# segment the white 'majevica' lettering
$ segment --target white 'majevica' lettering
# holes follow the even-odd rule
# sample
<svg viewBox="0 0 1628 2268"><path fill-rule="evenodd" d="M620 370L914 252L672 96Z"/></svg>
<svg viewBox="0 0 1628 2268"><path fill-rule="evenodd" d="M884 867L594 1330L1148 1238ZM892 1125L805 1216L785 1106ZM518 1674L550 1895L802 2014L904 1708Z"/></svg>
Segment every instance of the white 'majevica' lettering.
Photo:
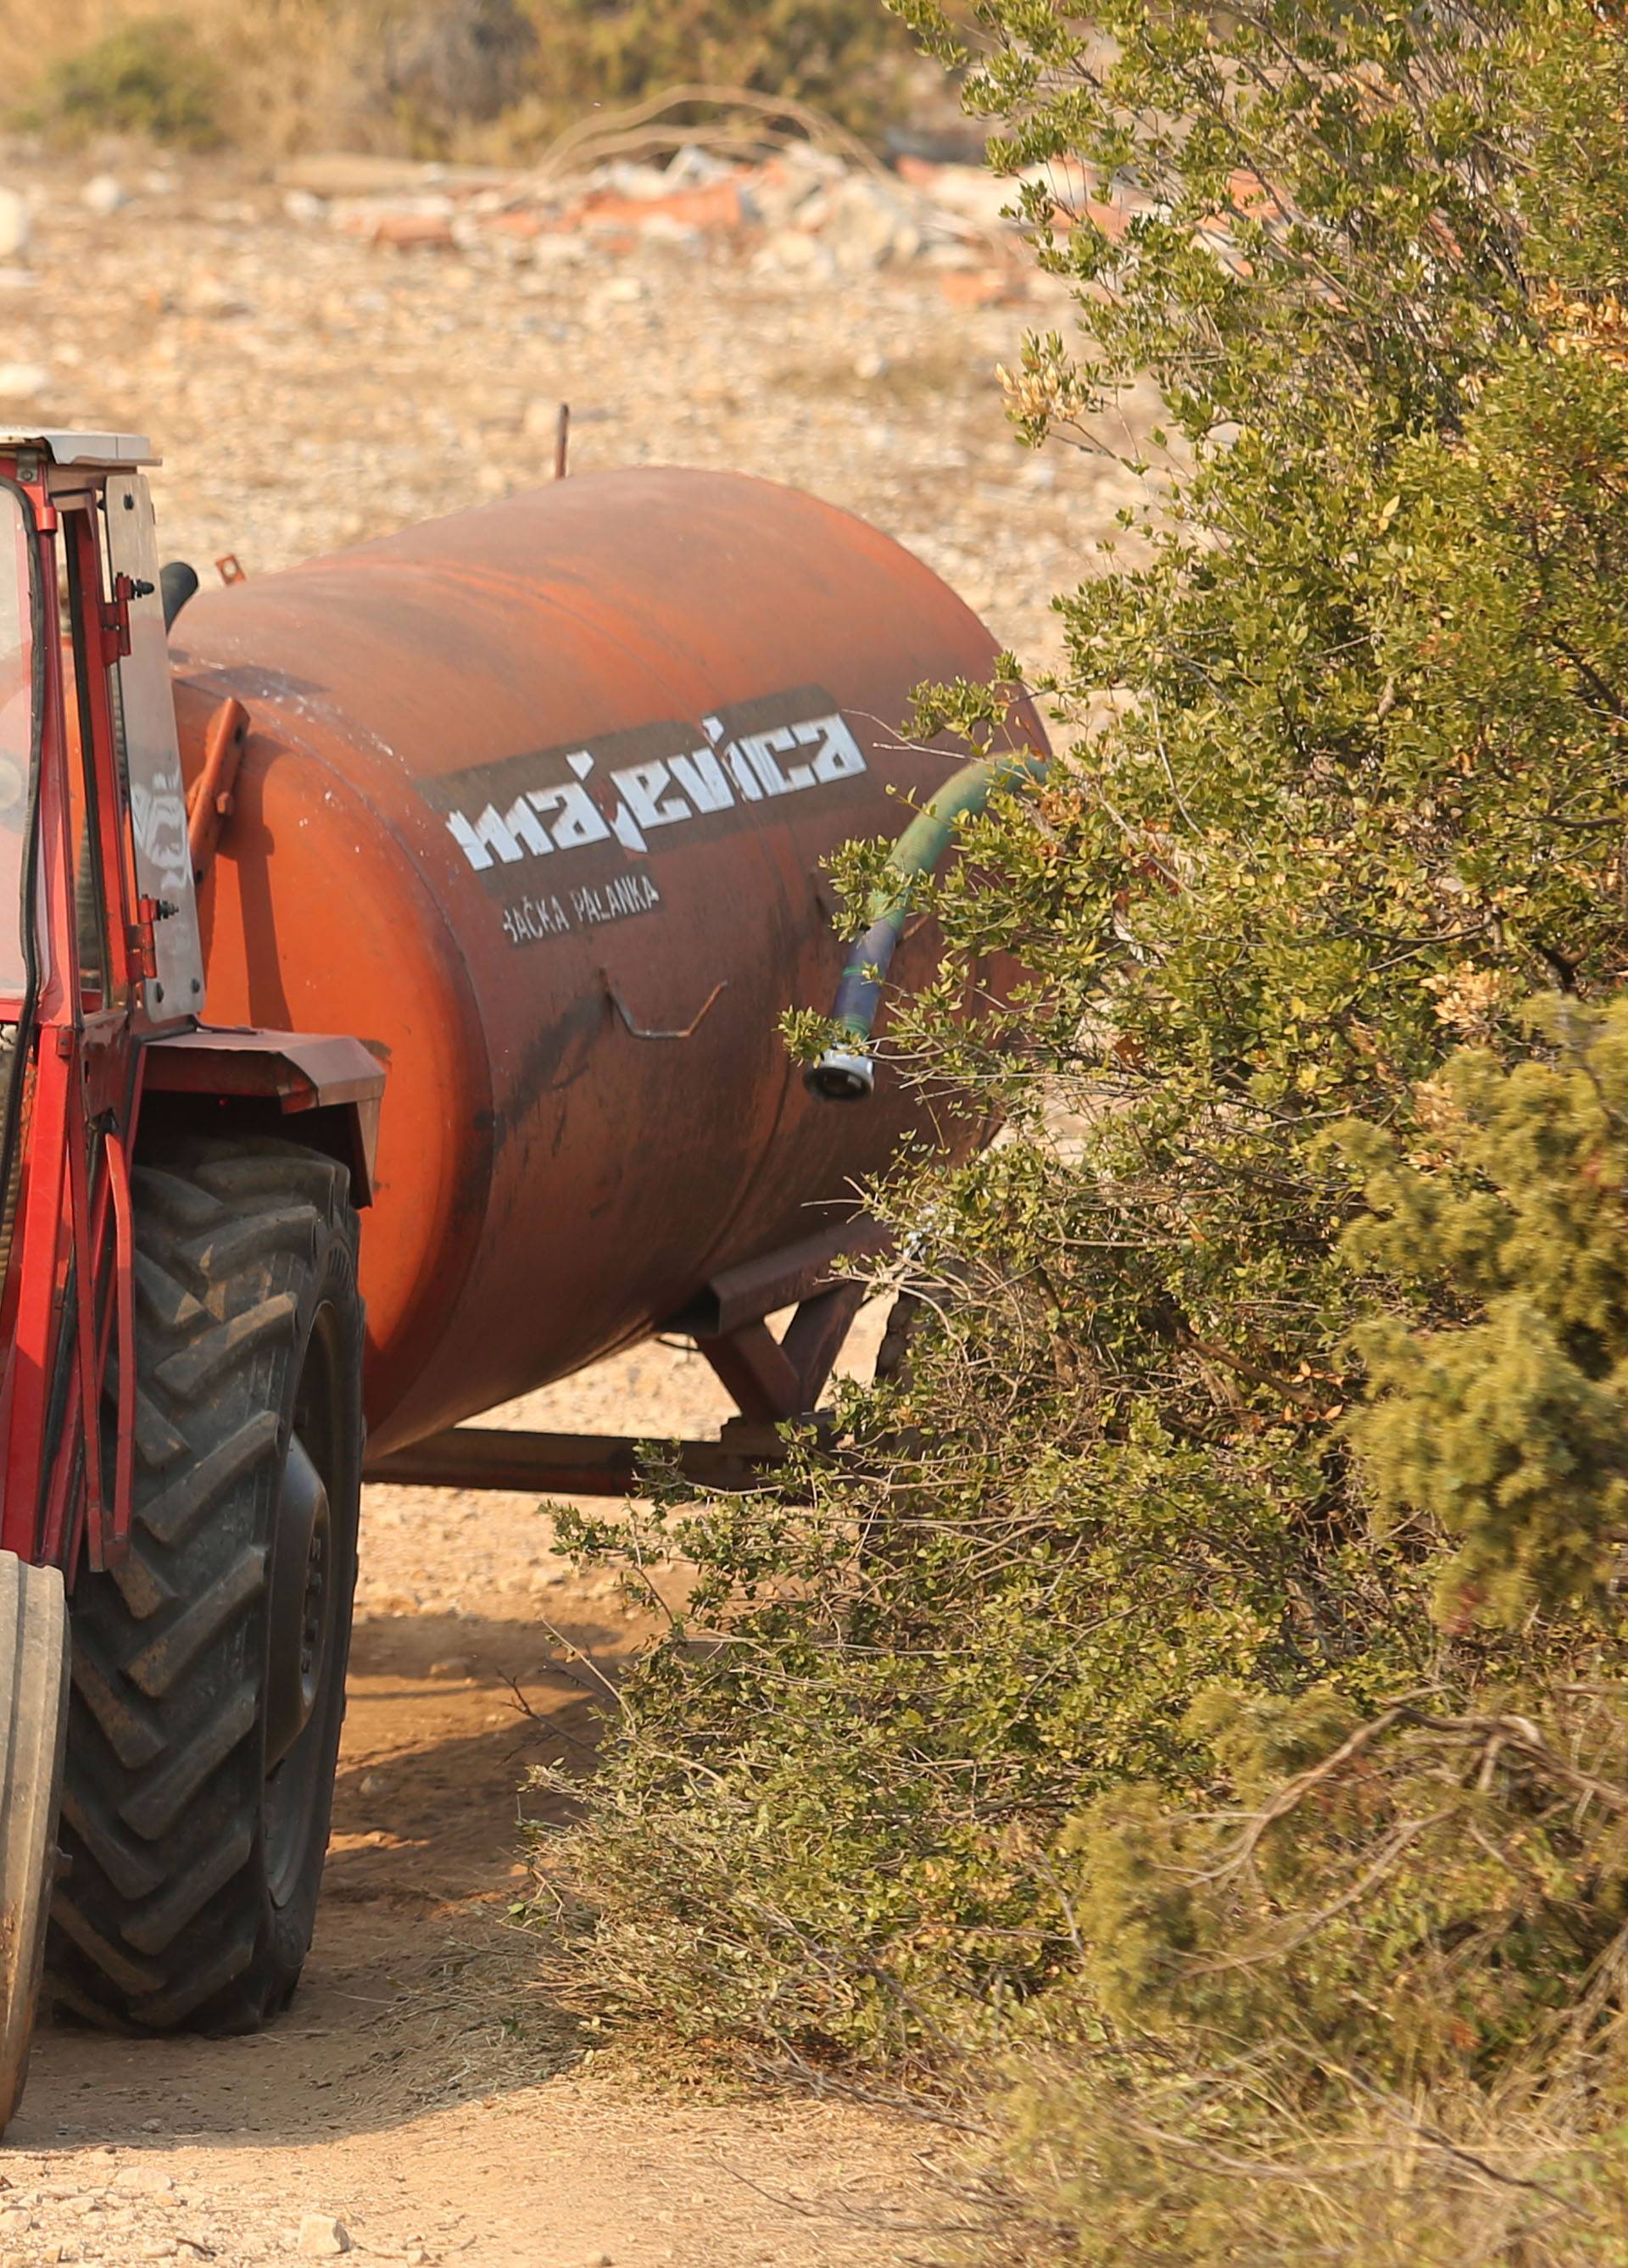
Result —
<svg viewBox="0 0 1628 2268"><path fill-rule="evenodd" d="M591 750L574 751L567 759L573 781L523 794L504 811L490 803L476 815L455 809L446 814L446 824L471 867L477 871L589 845L614 836L628 850L645 851L651 833L728 808L738 801L756 802L796 793L866 772L864 754L842 715L834 713L726 740L717 718L702 719L708 743L689 751L600 774L608 790L598 802L583 784L596 765Z"/></svg>

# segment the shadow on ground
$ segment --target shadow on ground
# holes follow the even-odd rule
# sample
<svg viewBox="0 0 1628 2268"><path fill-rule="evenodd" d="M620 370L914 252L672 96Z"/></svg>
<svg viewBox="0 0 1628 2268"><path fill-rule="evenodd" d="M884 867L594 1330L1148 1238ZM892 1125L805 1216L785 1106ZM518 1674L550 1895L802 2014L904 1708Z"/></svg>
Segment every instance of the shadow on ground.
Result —
<svg viewBox="0 0 1628 2268"><path fill-rule="evenodd" d="M608 1690L635 1634L579 1597L562 1595L547 1627L528 1620L443 1614L365 1617L357 1625L325 1888L312 1955L292 2008L258 2038L114 2039L61 2021L41 2029L24 2109L11 2132L25 2147L92 2136L109 2146L152 2146L158 2138L224 2147L385 2130L461 2099L491 2099L572 2066L581 2053L577 2024L541 1987L541 1945L512 1912L529 1885L522 1852L525 1822L564 1817L564 1801L526 1789L532 1766L547 1763L578 1771L590 1764L599 1719L593 1694Z"/></svg>

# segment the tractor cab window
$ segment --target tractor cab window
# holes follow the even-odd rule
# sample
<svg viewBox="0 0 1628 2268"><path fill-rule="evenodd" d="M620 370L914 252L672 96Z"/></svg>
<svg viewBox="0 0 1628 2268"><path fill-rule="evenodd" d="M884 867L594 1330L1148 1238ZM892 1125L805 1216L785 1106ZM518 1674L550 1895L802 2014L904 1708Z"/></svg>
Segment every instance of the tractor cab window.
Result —
<svg viewBox="0 0 1628 2268"><path fill-rule="evenodd" d="M20 995L26 983L22 905L30 782L34 757L35 718L33 693L34 659L31 628L32 537L20 501L8 491L0 491L0 994Z"/></svg>

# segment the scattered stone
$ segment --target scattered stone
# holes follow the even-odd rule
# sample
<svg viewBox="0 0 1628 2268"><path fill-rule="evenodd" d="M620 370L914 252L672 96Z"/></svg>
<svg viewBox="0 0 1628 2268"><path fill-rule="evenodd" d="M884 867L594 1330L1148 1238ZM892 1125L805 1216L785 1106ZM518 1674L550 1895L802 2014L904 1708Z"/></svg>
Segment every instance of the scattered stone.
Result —
<svg viewBox="0 0 1628 2268"><path fill-rule="evenodd" d="M785 228L770 236L762 247L755 264L764 271L778 271L807 277L812 281L829 281L837 273L835 254L815 234L796 228Z"/></svg>
<svg viewBox="0 0 1628 2268"><path fill-rule="evenodd" d="M174 2180L158 2165L144 2163L138 2160L122 2166L114 2176L114 2186L121 2191L145 2195L161 2195L173 2191Z"/></svg>
<svg viewBox="0 0 1628 2268"><path fill-rule="evenodd" d="M364 1776L359 1785L359 1794L365 1798L372 1798L379 1795L384 1792L386 1784L382 1776L376 1773L370 1773Z"/></svg>
<svg viewBox="0 0 1628 2268"><path fill-rule="evenodd" d="M840 271L848 275L864 275L889 264L913 260L922 248L922 230L903 200L879 183L856 173L831 192L823 232Z"/></svg>
<svg viewBox="0 0 1628 2268"><path fill-rule="evenodd" d="M399 203L383 203L371 200L339 200L329 209L333 225L343 232L374 245L399 249L450 249L455 247L454 220L456 208L450 198L441 195L420 197Z"/></svg>
<svg viewBox="0 0 1628 2268"><path fill-rule="evenodd" d="M937 207L991 230L1004 226L1004 209L1016 205L1020 192L1019 182L996 175L982 166L932 163L904 154L897 162L899 179Z"/></svg>
<svg viewBox="0 0 1628 2268"><path fill-rule="evenodd" d="M749 211L762 225L773 231L789 225L831 180L841 177L841 162L808 149L792 147L748 177L743 192Z"/></svg>
<svg viewBox="0 0 1628 2268"><path fill-rule="evenodd" d="M453 1678L468 1677L471 1674L472 1665L468 1656L453 1655L434 1661L430 1665L429 1675L433 1677Z"/></svg>
<svg viewBox="0 0 1628 2268"><path fill-rule="evenodd" d="M544 232L537 236L531 247L531 259L535 267L546 270L583 264L591 258L591 247L581 236Z"/></svg>
<svg viewBox="0 0 1628 2268"><path fill-rule="evenodd" d="M302 2218L298 2236L298 2250L302 2257L331 2257L349 2253L352 2249L350 2237L343 2223L336 2219L319 2213L307 2213Z"/></svg>
<svg viewBox="0 0 1628 2268"><path fill-rule="evenodd" d="M611 276L594 293L594 306L602 308L640 304L650 297L650 287L642 277L631 275Z"/></svg>
<svg viewBox="0 0 1628 2268"><path fill-rule="evenodd" d="M103 173L94 176L85 182L81 191L81 202L96 217L109 218L126 203L126 194L120 180L111 173Z"/></svg>
<svg viewBox="0 0 1628 2268"><path fill-rule="evenodd" d="M372 243L400 249L452 249L457 242L452 221L436 215L381 215L371 234Z"/></svg>
<svg viewBox="0 0 1628 2268"><path fill-rule="evenodd" d="M19 260L26 251L32 232L32 216L27 201L19 191L0 187L0 261L9 261Z"/></svg>
<svg viewBox="0 0 1628 2268"><path fill-rule="evenodd" d="M188 284L182 306L185 313L211 319L223 319L252 313L252 305L228 279L205 271L192 277Z"/></svg>
<svg viewBox="0 0 1628 2268"><path fill-rule="evenodd" d="M26 2234L33 2226L32 2213L19 2206L11 2206L0 2211L0 2236L18 2236Z"/></svg>
<svg viewBox="0 0 1628 2268"><path fill-rule="evenodd" d="M652 169L637 169L653 174L655 188L631 195L596 190L568 217L568 222L592 228L651 230L661 225L689 231L735 231L743 225L747 217L740 184L733 175L697 187L670 189L666 175Z"/></svg>
<svg viewBox="0 0 1628 2268"><path fill-rule="evenodd" d="M950 306L971 309L991 307L1023 296L1020 289L1014 289L1013 280L1001 270L947 269L939 277L939 287Z"/></svg>
<svg viewBox="0 0 1628 2268"><path fill-rule="evenodd" d="M323 199L303 188L291 188L284 195L283 210L288 218L299 224L313 224L326 218L328 206Z"/></svg>
<svg viewBox="0 0 1628 2268"><path fill-rule="evenodd" d="M0 363L0 401L32 401L45 392L50 383L50 371L43 365L31 363Z"/></svg>

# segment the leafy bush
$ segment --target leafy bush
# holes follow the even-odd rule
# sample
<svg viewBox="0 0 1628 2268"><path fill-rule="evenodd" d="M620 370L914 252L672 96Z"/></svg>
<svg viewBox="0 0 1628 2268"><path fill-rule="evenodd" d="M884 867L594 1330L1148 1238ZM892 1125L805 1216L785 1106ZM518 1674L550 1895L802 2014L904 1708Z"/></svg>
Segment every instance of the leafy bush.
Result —
<svg viewBox="0 0 1628 2268"><path fill-rule="evenodd" d="M36 93L18 115L18 122L71 145L104 132L141 135L162 144L195 151L215 148L223 141L224 75L182 15L144 17L117 26L103 36L48 66Z"/></svg>
<svg viewBox="0 0 1628 2268"><path fill-rule="evenodd" d="M626 103L668 87L699 83L754 90L814 104L853 127L872 126L894 98L908 45L880 0L635 0L634 5L608 9L593 0L527 0L537 28L540 60L534 78L534 114L543 131L556 130L598 103Z"/></svg>
<svg viewBox="0 0 1628 2268"><path fill-rule="evenodd" d="M1048 0L983 0L969 101L998 122L1046 265L1074 284L1088 335L1030 339L1006 381L1020 432L1108 446L1117 390L1151 370L1179 443L1149 466L1140 565L1108 549L1062 608L1069 660L1047 692L1071 745L1048 790L968 826L964 860L928 894L950 943L942 980L892 1009L887 1051L1007 1121L1003 1144L955 1173L916 1162L878 1194L910 1257L893 1272L924 1309L908 1377L845 1398L836 1454L805 1453L790 1484L729 1506L564 1527L575 1547L637 1569L676 1549L697 1569L690 1608L637 1669L588 1819L551 1855L579 1896L600 1990L689 2032L818 2062L854 2057L937 2087L1011 2080L991 2117L1001 2241L1075 2261L1443 2260L1576 2263L1628 2259L1610 2170L1621 2114L1626 1718L1614 1593L1622 1528L1627 1011L1596 1012L1628 978L1628 358L1618 295L1628 262L1628 41L1578 0L1513 0L1406 14L1340 0L1253 0L1213 17L1114 0L1087 26ZM958 1011L978 961L1000 948L1028 971L1009 1007L969 1029ZM927 691L918 725L988 733L999 687ZM859 903L881 851L856 846L839 878ZM914 0L903 12L953 57L943 18Z"/></svg>

